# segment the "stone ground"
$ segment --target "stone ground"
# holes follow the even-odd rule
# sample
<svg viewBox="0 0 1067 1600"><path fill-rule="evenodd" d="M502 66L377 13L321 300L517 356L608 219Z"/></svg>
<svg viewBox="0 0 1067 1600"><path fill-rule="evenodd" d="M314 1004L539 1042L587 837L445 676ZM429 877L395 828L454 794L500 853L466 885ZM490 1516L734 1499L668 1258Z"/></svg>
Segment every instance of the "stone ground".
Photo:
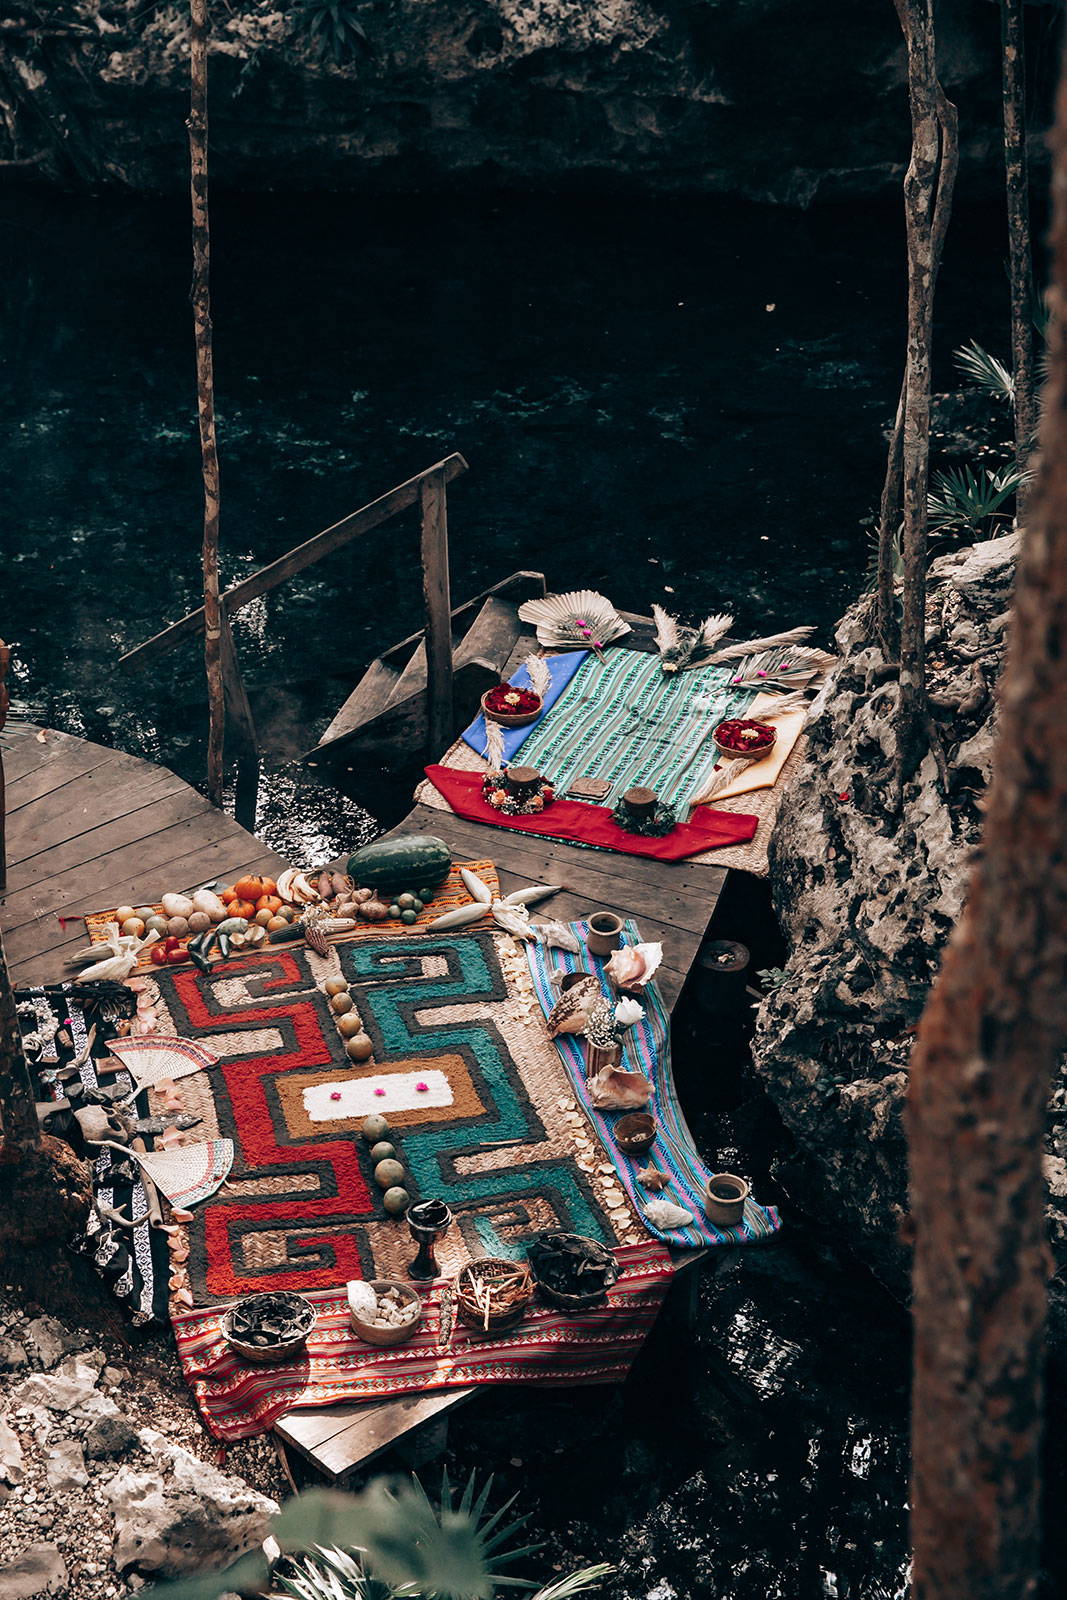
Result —
<svg viewBox="0 0 1067 1600"><path fill-rule="evenodd" d="M50 1593L72 1600L114 1600L140 1590L150 1572L171 1575L209 1563L220 1566L261 1537L266 1518L288 1489L270 1438L247 1440L223 1452L202 1428L172 1352L162 1343L129 1344L117 1336L80 1334L26 1303L10 1284L0 1287L0 1595L9 1600Z"/></svg>

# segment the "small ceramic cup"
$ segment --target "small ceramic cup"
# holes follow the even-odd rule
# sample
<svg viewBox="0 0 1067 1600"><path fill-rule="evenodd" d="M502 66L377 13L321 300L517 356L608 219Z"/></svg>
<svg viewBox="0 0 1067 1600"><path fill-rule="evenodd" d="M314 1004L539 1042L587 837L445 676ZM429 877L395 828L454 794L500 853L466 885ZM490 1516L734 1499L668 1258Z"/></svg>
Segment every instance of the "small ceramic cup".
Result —
<svg viewBox="0 0 1067 1600"><path fill-rule="evenodd" d="M744 1179L731 1173L718 1173L710 1176L705 1193L705 1212L711 1222L718 1226L730 1227L739 1225L743 1219L745 1203L750 1193L750 1187Z"/></svg>
<svg viewBox="0 0 1067 1600"><path fill-rule="evenodd" d="M596 912L588 920L588 930L585 943L590 952L599 956L607 956L620 947L623 925L622 920L612 913Z"/></svg>

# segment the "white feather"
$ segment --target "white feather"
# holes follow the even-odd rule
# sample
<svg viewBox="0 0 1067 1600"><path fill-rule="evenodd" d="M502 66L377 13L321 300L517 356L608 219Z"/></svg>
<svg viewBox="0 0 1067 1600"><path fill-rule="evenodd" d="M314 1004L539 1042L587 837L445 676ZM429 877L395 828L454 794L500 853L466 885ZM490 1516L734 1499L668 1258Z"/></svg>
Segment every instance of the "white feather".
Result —
<svg viewBox="0 0 1067 1600"><path fill-rule="evenodd" d="M543 656L532 654L526 658L525 665L531 689L543 699L551 687L551 675L547 662Z"/></svg>
<svg viewBox="0 0 1067 1600"><path fill-rule="evenodd" d="M712 649L729 630L733 626L734 620L733 616L728 614L715 614L708 617L702 625L702 644L705 649ZM702 660L699 664L707 664Z"/></svg>
<svg viewBox="0 0 1067 1600"><path fill-rule="evenodd" d="M486 742L485 755L490 771L499 772L503 766L504 728L500 725L486 717Z"/></svg>
<svg viewBox="0 0 1067 1600"><path fill-rule="evenodd" d="M653 604L651 608L653 619L655 623L655 642L661 651L677 646L679 641L677 618L670 616L659 604Z"/></svg>

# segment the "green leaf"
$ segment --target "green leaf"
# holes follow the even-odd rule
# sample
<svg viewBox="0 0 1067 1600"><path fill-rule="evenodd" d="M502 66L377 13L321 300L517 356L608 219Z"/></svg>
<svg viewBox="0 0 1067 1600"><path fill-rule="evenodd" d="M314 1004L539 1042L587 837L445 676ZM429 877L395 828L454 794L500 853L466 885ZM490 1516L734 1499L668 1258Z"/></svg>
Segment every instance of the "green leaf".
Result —
<svg viewBox="0 0 1067 1600"><path fill-rule="evenodd" d="M974 341L969 345L960 347L954 353L954 359L960 370L985 392L995 398L1014 405L1015 388L1013 375L999 360Z"/></svg>
<svg viewBox="0 0 1067 1600"><path fill-rule="evenodd" d="M530 1600L567 1600L573 1596L588 1593L595 1589L599 1589L601 1580L611 1575L615 1569L611 1564L601 1563L582 1569L536 1591Z"/></svg>
<svg viewBox="0 0 1067 1600"><path fill-rule="evenodd" d="M160 1585L154 1585L141 1591L142 1600L218 1600L219 1596L228 1593L259 1595L265 1591L270 1579L268 1562L261 1549L247 1553L225 1571L193 1577L183 1578Z"/></svg>

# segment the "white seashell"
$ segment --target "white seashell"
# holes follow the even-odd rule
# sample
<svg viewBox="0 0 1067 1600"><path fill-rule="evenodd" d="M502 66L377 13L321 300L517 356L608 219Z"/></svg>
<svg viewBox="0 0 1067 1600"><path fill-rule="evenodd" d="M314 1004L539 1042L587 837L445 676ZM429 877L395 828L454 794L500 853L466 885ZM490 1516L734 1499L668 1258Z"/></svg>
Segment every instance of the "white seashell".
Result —
<svg viewBox="0 0 1067 1600"><path fill-rule="evenodd" d="M359 1317L364 1319L374 1317L378 1310L378 1298L376 1292L369 1283L359 1280L348 1281L346 1293L349 1310Z"/></svg>
<svg viewBox="0 0 1067 1600"><path fill-rule="evenodd" d="M580 941L571 927L562 921L550 921L532 925L540 943L547 949L557 948L576 953L580 953Z"/></svg>
<svg viewBox="0 0 1067 1600"><path fill-rule="evenodd" d="M643 1213L647 1221L654 1227L662 1231L670 1231L691 1225L694 1220L692 1213L668 1200L660 1198L647 1202L643 1207Z"/></svg>
<svg viewBox="0 0 1067 1600"><path fill-rule="evenodd" d="M593 1105L600 1109L633 1109L647 1107L652 1095L652 1085L644 1075L609 1065L604 1067L593 1077L587 1080L587 1088Z"/></svg>
<svg viewBox="0 0 1067 1600"><path fill-rule="evenodd" d="M669 1177L651 1164L638 1171L636 1175L639 1182L647 1189L658 1192L666 1188L670 1181Z"/></svg>
<svg viewBox="0 0 1067 1600"><path fill-rule="evenodd" d="M619 987L643 986L649 982L661 963L663 954L661 942L623 946L614 952L606 964L605 970L614 983Z"/></svg>
<svg viewBox="0 0 1067 1600"><path fill-rule="evenodd" d="M615 1007L614 1018L617 1023L622 1026L631 1026L644 1018L645 1014L645 1009L640 1003L628 997L622 997Z"/></svg>

